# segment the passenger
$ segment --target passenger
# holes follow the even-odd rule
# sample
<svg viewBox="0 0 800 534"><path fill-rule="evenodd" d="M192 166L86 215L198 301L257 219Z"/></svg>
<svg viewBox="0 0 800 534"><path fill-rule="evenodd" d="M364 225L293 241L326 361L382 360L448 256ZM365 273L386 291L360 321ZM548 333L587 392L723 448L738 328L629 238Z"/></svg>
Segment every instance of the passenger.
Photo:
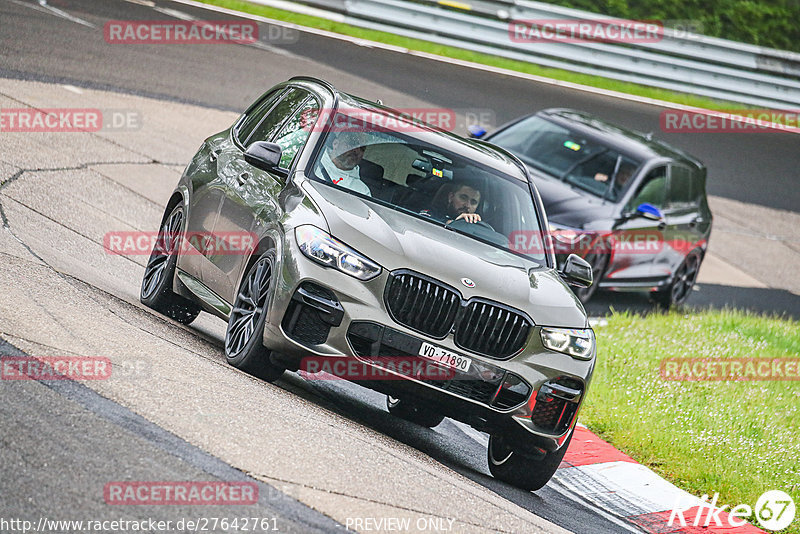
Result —
<svg viewBox="0 0 800 534"><path fill-rule="evenodd" d="M317 175L335 184L366 195L371 196L371 192L368 186L361 180L359 164L363 157L366 147L366 136L360 132L343 131L336 134L329 146L322 155L316 170Z"/></svg>
<svg viewBox="0 0 800 534"><path fill-rule="evenodd" d="M469 223L475 223L481 221L481 217L476 211L481 199L481 191L472 185L463 183L455 183L452 190L447 194L446 202L441 199L435 198L432 207L421 211L421 214L446 222L448 224L456 220L462 219Z"/></svg>
<svg viewBox="0 0 800 534"><path fill-rule="evenodd" d="M621 193L625 190L637 167L629 164L623 163L618 170L613 185L613 198L618 198Z"/></svg>

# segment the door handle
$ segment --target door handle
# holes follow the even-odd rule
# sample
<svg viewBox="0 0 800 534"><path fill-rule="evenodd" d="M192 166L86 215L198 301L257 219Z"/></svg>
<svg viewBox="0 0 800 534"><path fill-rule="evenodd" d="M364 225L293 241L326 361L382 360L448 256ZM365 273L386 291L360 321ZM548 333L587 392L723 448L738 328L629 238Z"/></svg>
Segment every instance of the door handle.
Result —
<svg viewBox="0 0 800 534"><path fill-rule="evenodd" d="M209 155L209 159L211 162L215 162L217 160L221 150L217 149L211 151Z"/></svg>
<svg viewBox="0 0 800 534"><path fill-rule="evenodd" d="M251 175L247 172L243 172L237 177L237 181L239 185L244 185L244 183L250 179Z"/></svg>
<svg viewBox="0 0 800 534"><path fill-rule="evenodd" d="M664 230L666 227L666 222L664 221L662 221L658 223L657 228L659 230Z"/></svg>

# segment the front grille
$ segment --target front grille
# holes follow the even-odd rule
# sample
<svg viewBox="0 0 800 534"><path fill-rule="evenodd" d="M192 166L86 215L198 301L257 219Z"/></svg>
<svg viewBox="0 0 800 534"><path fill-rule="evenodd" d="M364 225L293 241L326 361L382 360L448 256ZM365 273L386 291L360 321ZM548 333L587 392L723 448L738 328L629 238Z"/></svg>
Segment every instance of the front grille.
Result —
<svg viewBox="0 0 800 534"><path fill-rule="evenodd" d="M460 296L456 291L424 277L406 272L400 272L391 274L385 295L387 307L393 318L399 323L416 331L437 339L444 338L452 328L461 300Z"/></svg>
<svg viewBox="0 0 800 534"><path fill-rule="evenodd" d="M515 311L486 302L473 299L467 306L465 312L461 317L455 333L454 341L457 346L481 354L497 358L509 357L519 351L525 345L531 326L530 322L524 317Z"/></svg>
<svg viewBox="0 0 800 534"><path fill-rule="evenodd" d="M507 358L518 352L524 345L528 337L532 324L523 314L500 304L474 298L465 303L458 291L442 283L419 274L404 270L392 273L386 287L385 298L387 309L395 321L413 330L437 339L442 339L455 327L454 343L459 347L491 358Z"/></svg>

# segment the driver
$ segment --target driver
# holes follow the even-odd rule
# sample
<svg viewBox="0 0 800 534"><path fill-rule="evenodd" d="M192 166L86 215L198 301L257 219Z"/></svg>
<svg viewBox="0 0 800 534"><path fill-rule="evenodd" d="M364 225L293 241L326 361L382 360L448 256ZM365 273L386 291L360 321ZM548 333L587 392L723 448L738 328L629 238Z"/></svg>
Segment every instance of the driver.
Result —
<svg viewBox="0 0 800 534"><path fill-rule="evenodd" d="M455 188L448 193L446 204L438 210L435 205L428 209L422 210L420 214L445 221L449 224L456 220L462 219L469 223L476 223L481 221L481 217L476 211L481 199L481 192L472 185L463 183L459 184L455 184Z"/></svg>
<svg viewBox="0 0 800 534"><path fill-rule="evenodd" d="M371 192L368 186L361 180L359 164L364 156L367 141L365 133L352 131L344 131L338 133L333 139L329 149L325 150L320 159L320 164L317 169L317 174L339 186L344 187L365 195L371 196Z"/></svg>

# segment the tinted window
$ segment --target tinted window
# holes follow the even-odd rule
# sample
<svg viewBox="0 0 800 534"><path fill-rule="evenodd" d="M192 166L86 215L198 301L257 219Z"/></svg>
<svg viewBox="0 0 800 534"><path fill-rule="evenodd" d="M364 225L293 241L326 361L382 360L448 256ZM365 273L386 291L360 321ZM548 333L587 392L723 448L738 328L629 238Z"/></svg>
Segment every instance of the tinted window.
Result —
<svg viewBox="0 0 800 534"><path fill-rule="evenodd" d="M668 198L670 207L677 208L691 207L697 204L700 196L701 190L699 177L687 167L674 165L671 169L669 192Z"/></svg>
<svg viewBox="0 0 800 534"><path fill-rule="evenodd" d="M642 203L649 203L658 208L663 209L665 202L667 180L666 175L666 167L659 167L649 172L638 188L636 193L628 205L629 209L633 210Z"/></svg>
<svg viewBox="0 0 800 534"><path fill-rule="evenodd" d="M543 265L547 263L543 245L541 225L527 181L481 164L462 154L451 152L427 140L400 131L409 128L397 117L383 117L383 110L370 110L366 115L376 123L365 121L363 109L354 109L352 117L340 110L331 123L349 126L329 133L316 161L308 171L308 176L345 192L372 199L387 208L410 215L434 225L443 226L496 248L497 261L502 261L503 254L511 252ZM483 224L474 224L458 218L468 213L476 213ZM396 131L386 131L389 119L403 126Z"/></svg>
<svg viewBox="0 0 800 534"><path fill-rule="evenodd" d="M596 154L579 163L568 172L565 178L567 182L593 194L614 201L618 199L627 188L638 166L637 163L611 150L606 150Z"/></svg>
<svg viewBox="0 0 800 534"><path fill-rule="evenodd" d="M517 154L528 165L599 197L616 200L623 194L640 163L623 155L599 141L585 138L582 134L556 124L537 116L525 119L492 137L490 141Z"/></svg>
<svg viewBox="0 0 800 534"><path fill-rule="evenodd" d="M248 114L237 130L236 135L237 139L244 145L246 140L256 125L260 122L264 115L275 103L284 92L279 90L273 92L268 95L256 106Z"/></svg>
<svg viewBox="0 0 800 534"><path fill-rule="evenodd" d="M244 145L248 146L256 141L270 141L276 134L288 117L290 117L297 108L299 104L305 100L309 95L307 92L299 89L292 88L287 91L279 102L266 114L248 137Z"/></svg>
<svg viewBox="0 0 800 534"><path fill-rule="evenodd" d="M290 167L296 155L305 144L308 137L319 114L319 105L313 98L309 98L291 118L286 122L274 141L281 146L282 152L280 166L286 168Z"/></svg>

